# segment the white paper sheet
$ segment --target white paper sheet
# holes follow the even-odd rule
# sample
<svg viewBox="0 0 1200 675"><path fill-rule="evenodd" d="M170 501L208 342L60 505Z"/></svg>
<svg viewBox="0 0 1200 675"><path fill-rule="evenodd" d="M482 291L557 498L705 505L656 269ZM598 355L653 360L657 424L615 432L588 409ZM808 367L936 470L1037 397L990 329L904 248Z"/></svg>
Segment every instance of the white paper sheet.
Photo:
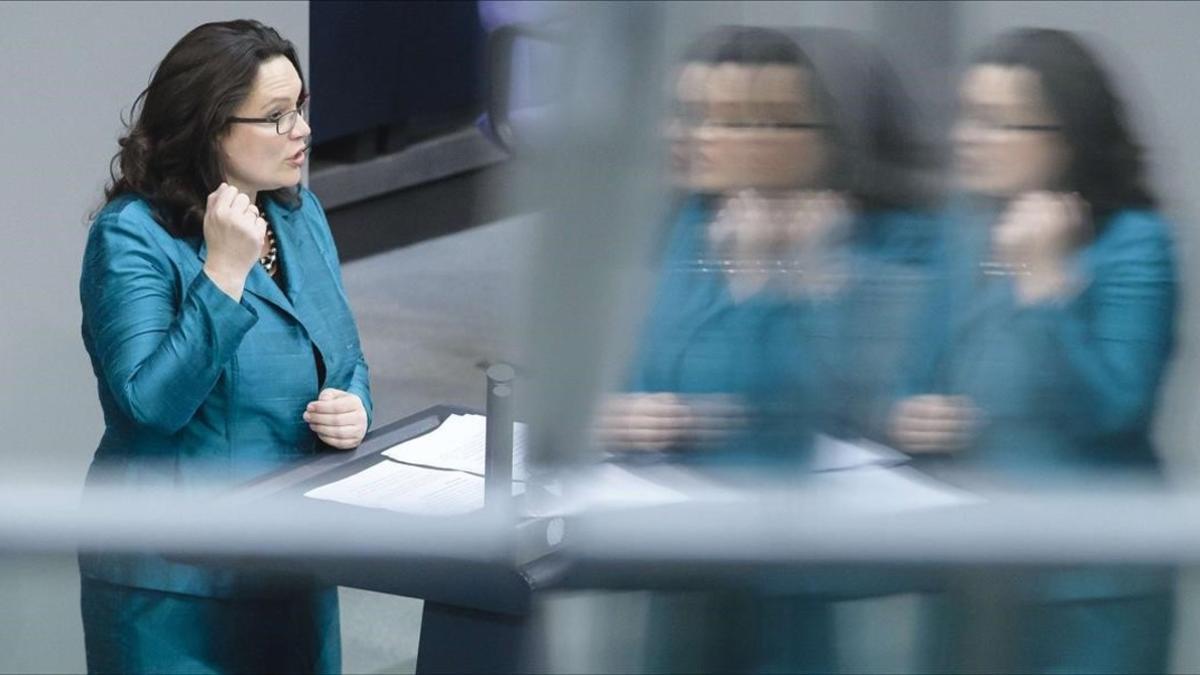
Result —
<svg viewBox="0 0 1200 675"><path fill-rule="evenodd" d="M410 466L389 460L374 465L356 474L306 492L305 497L363 507L426 515L457 515L480 509L484 504L484 482L482 478L460 472L435 470ZM514 494L523 492L523 484L513 484Z"/></svg>
<svg viewBox="0 0 1200 675"><path fill-rule="evenodd" d="M437 429L418 437L402 442L384 451L385 456L401 462L451 469L482 475L485 470L486 417L479 415L456 415L449 416ZM513 479L525 480L525 467L524 463L527 433L527 426L522 423L515 423L513 438Z"/></svg>

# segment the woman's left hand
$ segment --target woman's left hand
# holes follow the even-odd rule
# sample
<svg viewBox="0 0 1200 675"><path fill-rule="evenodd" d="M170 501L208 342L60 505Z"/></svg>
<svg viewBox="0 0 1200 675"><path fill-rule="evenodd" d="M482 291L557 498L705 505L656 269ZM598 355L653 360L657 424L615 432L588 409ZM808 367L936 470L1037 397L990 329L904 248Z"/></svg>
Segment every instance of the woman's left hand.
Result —
<svg viewBox="0 0 1200 675"><path fill-rule="evenodd" d="M1074 252L1089 241L1093 235L1088 204L1077 194L1042 192L1032 192L1015 199L997 223L992 232L993 254L998 261L1009 265L1019 271L1015 278L1017 298L1024 305L1068 296L1077 289L1078 281L1067 261Z"/></svg>
<svg viewBox="0 0 1200 675"><path fill-rule="evenodd" d="M832 191L797 191L781 196L766 197L754 190L747 189L727 198L708 229L708 245L717 258L734 263L726 268L730 289L735 299L744 299L765 287L773 274L783 274L784 287L804 296L827 294L840 286L842 280L830 267L834 245L844 236L849 221L850 205L844 196ZM797 266L803 269L804 275L793 275Z"/></svg>
<svg viewBox="0 0 1200 675"><path fill-rule="evenodd" d="M304 411L303 418L320 440L332 447L339 449L350 449L358 446L366 434L367 428L367 414L362 400L355 394L332 388L326 388L320 392L318 399L309 403Z"/></svg>

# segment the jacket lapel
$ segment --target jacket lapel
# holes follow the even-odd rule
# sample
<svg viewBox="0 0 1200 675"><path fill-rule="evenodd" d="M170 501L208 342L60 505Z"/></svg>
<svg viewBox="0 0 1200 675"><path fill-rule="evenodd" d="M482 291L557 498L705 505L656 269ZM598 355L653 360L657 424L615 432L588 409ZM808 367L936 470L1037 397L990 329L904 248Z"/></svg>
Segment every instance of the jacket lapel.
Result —
<svg viewBox="0 0 1200 675"><path fill-rule="evenodd" d="M293 304L271 277L267 275L262 266L256 263L251 269L246 281L244 290L275 306L298 322L302 323ZM274 203L269 203L268 210L274 223L279 223L275 228L277 243L281 251L281 259L284 255L283 251L288 250L281 240L281 231L291 230L291 221L282 209L272 209ZM295 262L286 268L287 280L294 298L295 282L294 277L303 266L300 262L301 255L294 255ZM197 251L197 255L203 265L207 257L207 242L201 237ZM284 264L287 265L289 258L284 258Z"/></svg>
<svg viewBox="0 0 1200 675"><path fill-rule="evenodd" d="M245 287L246 291L275 306L295 320L300 321L293 303L287 298L277 284L260 265L256 263L247 278ZM285 273L290 275L294 266L290 266L285 269Z"/></svg>
<svg viewBox="0 0 1200 675"><path fill-rule="evenodd" d="M274 218L272 222L281 223L276 232L280 253L284 261L288 292L295 315L324 360L327 371L326 384L345 388L346 383L338 383L337 375L345 349L331 323L344 311L337 283L337 270L329 265L309 223L304 222L300 210L290 212L268 201L267 210Z"/></svg>
<svg viewBox="0 0 1200 675"><path fill-rule="evenodd" d="M325 328L327 317L322 314L324 306L321 301L326 290L320 272L325 266L324 259L305 222L300 221L300 210L290 211L279 206L273 201L267 201L268 214L276 225L275 234L286 277L287 296L285 300L292 315L302 327L329 367L330 349ZM261 276L268 281L279 297L283 297L275 283L260 269Z"/></svg>
<svg viewBox="0 0 1200 675"><path fill-rule="evenodd" d="M280 223L275 230L275 238L278 244L287 277L288 298L293 314L324 359L328 367L330 354L325 321L329 320L324 314L329 289L324 282L325 259L308 229L308 225L299 218L300 210L289 211L280 207L273 202L267 202L266 207L272 218L271 222Z"/></svg>
<svg viewBox="0 0 1200 675"><path fill-rule="evenodd" d="M295 222L295 212L281 208L272 200L268 200L266 206L268 216L275 225L274 229L278 248L285 267L288 300L294 305L299 292L305 285L305 269L309 263L309 257L313 254L308 245L304 226Z"/></svg>

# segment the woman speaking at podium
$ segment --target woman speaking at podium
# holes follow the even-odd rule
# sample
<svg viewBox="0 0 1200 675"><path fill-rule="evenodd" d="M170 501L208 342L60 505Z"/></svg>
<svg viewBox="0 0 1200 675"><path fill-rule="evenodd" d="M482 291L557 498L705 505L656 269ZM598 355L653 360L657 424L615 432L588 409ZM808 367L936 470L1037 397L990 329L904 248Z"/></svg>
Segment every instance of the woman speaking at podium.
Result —
<svg viewBox="0 0 1200 675"><path fill-rule="evenodd" d="M185 497L213 485L231 485L313 453L357 447L371 422L371 402L367 367L342 283L336 251L321 204L300 182L311 131L306 118L308 95L294 46L268 26L245 20L200 25L170 49L134 106L133 117L119 145L105 199L90 228L81 273L82 336L95 373L106 427L87 477L88 492L102 485L129 490L166 485ZM89 672L324 672L341 670L336 589L298 582L288 584L244 572L172 560L157 554L81 551L82 609Z"/></svg>

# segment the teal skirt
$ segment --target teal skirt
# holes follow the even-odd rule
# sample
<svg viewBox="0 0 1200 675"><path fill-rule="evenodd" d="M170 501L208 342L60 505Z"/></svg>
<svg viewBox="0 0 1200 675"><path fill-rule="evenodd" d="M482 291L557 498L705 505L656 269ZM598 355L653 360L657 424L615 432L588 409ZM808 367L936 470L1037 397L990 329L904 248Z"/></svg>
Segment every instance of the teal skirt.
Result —
<svg viewBox="0 0 1200 675"><path fill-rule="evenodd" d="M81 580L81 604L88 672L93 673L337 673L341 671L340 636L337 589L327 588L279 597L234 599L195 596L117 585L85 577Z"/></svg>

